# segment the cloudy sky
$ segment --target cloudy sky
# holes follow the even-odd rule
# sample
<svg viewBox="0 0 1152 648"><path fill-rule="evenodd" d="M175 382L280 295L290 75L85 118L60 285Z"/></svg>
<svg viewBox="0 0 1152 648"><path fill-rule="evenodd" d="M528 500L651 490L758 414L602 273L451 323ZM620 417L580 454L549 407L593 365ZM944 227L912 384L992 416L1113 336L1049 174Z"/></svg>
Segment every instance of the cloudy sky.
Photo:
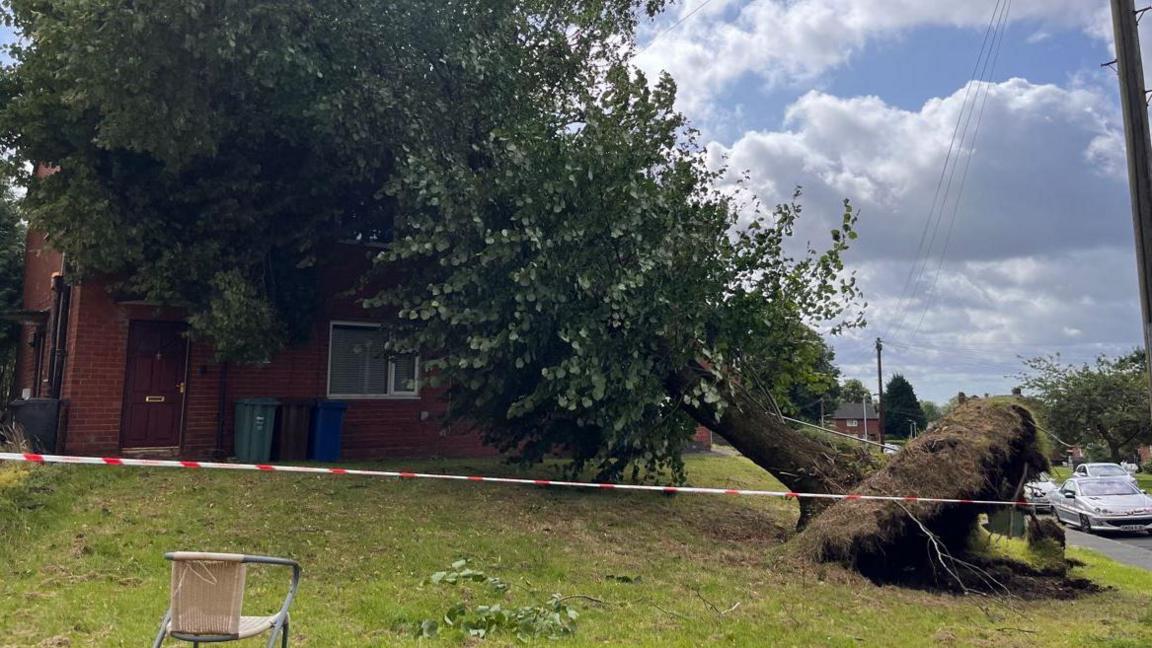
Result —
<svg viewBox="0 0 1152 648"><path fill-rule="evenodd" d="M767 204L786 200L795 186L803 186L806 219L799 236L819 243L839 217L839 202L848 197L861 212L860 237L849 258L866 294L868 328L833 340L844 375L876 385L873 339L885 339L885 370L906 375L922 397L943 402L956 393L1007 393L1021 367L1018 357L1059 352L1067 361L1081 361L1126 350L1140 343L1139 306L1116 74L1100 64L1113 58L1108 0L682 0L642 32L638 62L650 74L667 69L680 85L680 106L701 130L717 165L726 161L733 177L748 170L752 187Z"/></svg>

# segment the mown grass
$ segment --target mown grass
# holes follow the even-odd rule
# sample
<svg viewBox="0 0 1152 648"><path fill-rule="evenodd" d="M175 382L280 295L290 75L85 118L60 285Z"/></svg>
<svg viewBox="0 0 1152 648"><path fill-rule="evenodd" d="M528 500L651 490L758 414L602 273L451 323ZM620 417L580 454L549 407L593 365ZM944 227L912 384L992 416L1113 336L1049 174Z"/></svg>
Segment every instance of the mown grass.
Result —
<svg viewBox="0 0 1152 648"><path fill-rule="evenodd" d="M520 605L543 602L552 592L593 597L604 602L572 601L581 612L574 636L532 642L562 646L852 646L863 645L1128 646L1152 642L1152 575L1079 550L1073 554L1087 564L1075 573L1115 589L1073 601L1003 602L875 586L838 568L801 566L780 549L795 519L794 503L767 499L564 491L510 486L312 476L62 466L34 468L0 492L13 504L0 507L0 646L146 646L166 606L168 569L162 552L183 549L260 553L294 557L306 566L303 585L293 611L298 646L475 645L474 641L451 633L429 641L413 637L420 620L439 617L458 601ZM694 456L687 461L693 484L727 487L775 488L779 485L747 461L736 457ZM422 584L431 573L460 558L514 585L505 597L477 588ZM249 613L274 607L285 582L267 571L250 579ZM490 461L392 463L388 466L432 471L513 472ZM508 634L491 637L483 645L512 645L516 640Z"/></svg>

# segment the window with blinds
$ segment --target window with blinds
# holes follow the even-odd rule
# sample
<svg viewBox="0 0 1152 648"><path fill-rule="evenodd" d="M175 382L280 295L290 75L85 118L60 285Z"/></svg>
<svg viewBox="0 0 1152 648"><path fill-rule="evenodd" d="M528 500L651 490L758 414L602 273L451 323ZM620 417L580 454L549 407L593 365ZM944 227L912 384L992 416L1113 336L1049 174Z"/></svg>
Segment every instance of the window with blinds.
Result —
<svg viewBox="0 0 1152 648"><path fill-rule="evenodd" d="M415 395L418 391L418 357L415 353L391 354L385 350L379 327L371 325L341 324L331 324L328 391L330 396L347 397L383 397L395 395Z"/></svg>

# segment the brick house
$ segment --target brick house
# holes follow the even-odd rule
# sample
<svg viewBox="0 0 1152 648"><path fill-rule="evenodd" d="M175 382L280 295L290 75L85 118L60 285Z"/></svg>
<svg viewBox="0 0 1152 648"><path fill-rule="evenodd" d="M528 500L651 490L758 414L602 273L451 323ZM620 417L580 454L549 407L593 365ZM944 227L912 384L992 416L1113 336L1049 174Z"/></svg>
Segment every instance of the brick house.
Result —
<svg viewBox="0 0 1152 648"><path fill-rule="evenodd" d="M320 314L306 343L284 349L267 363L252 365L218 362L210 345L186 339L183 313L175 309L115 298L101 279L68 282L63 256L51 248L44 234L30 230L27 241L22 342L17 371L18 398L60 398L65 406L60 432L60 451L79 454L108 454L141 452L187 456L229 455L233 442L235 401L244 398L314 399L327 398L346 402L342 450L344 457L419 456L462 456L492 454L476 433L445 430L439 422L445 407L441 391L423 385L420 358L414 355L388 357L369 351L375 341L373 325L347 288L369 267L371 250L361 245L340 245L320 280Z"/></svg>
<svg viewBox="0 0 1152 648"><path fill-rule="evenodd" d="M837 431L842 433L877 442L881 442L878 416L871 402L867 402L864 406L860 403L842 403L827 420L827 424Z"/></svg>
<svg viewBox="0 0 1152 648"><path fill-rule="evenodd" d="M284 349L265 364L251 365L218 362L210 345L188 339L182 311L115 297L101 279L70 280L62 254L52 249L44 233L28 231L23 310L15 315L23 323L22 344L17 363L17 398L60 398L62 406L56 450L74 455L140 454L196 457L230 455L234 446L235 403L239 398L264 397L283 399L332 399L348 403L343 426L342 456L352 458L492 455L495 451L483 445L478 432L445 429L440 422L445 406L443 391L424 384L420 357L413 355L387 357L370 351L376 327L348 289L369 268L374 248L357 244L339 244L320 276L318 314L307 342ZM693 440L696 447L710 447L710 433L702 428Z"/></svg>

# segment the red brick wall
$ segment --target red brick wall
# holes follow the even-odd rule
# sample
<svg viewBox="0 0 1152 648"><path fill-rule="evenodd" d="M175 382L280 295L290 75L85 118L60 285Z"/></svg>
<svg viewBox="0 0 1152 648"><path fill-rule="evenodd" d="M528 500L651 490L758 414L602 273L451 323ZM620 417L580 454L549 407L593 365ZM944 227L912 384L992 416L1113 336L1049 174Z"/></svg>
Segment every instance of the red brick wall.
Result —
<svg viewBox="0 0 1152 648"><path fill-rule="evenodd" d="M24 265L23 309L47 311L51 306L52 297L51 282L53 274L61 270L62 256L47 245L44 235L34 230L29 230L26 239L26 253ZM34 374L36 366L36 350L31 346L35 329L33 325L23 325L21 335L21 346L17 361L17 396L24 389L33 389L38 379ZM46 343L39 350L46 367Z"/></svg>
<svg viewBox="0 0 1152 648"><path fill-rule="evenodd" d="M694 448L705 450L711 449L712 443L712 433L710 429L704 426L700 425L696 427L691 443Z"/></svg>
<svg viewBox="0 0 1152 648"><path fill-rule="evenodd" d="M62 397L69 401L65 451L84 454L115 453L119 448L119 432L123 393L127 334L130 317L128 309L117 304L110 298L102 283L92 281L72 287L68 327L67 354L65 361Z"/></svg>
<svg viewBox="0 0 1152 648"><path fill-rule="evenodd" d="M863 419L857 419L857 426L851 428L848 424L849 419L830 419L828 422L829 427L839 432L853 436L858 437L864 434L865 426ZM874 418L869 418L867 422L867 439L874 441L879 442L879 421Z"/></svg>
<svg viewBox="0 0 1152 648"><path fill-rule="evenodd" d="M176 310L114 303L101 282L92 280L73 288L63 395L70 402L65 451L86 454L102 454L118 452L128 328L132 319L181 320ZM365 312L352 297L342 296L343 289L368 266L364 248L348 246L340 257L348 262L328 272L321 291L328 296L320 311L327 314L316 323L309 341L283 350L266 365L230 365L226 374L225 449L232 449L235 400L249 397L326 398L329 320L366 320ZM425 387L418 398L348 400L343 436L344 456L349 458L396 456L469 456L493 454L475 434L453 434L441 427L439 420L445 406L438 391ZM182 455L207 457L216 446L221 368L208 344L192 343L189 347Z"/></svg>

